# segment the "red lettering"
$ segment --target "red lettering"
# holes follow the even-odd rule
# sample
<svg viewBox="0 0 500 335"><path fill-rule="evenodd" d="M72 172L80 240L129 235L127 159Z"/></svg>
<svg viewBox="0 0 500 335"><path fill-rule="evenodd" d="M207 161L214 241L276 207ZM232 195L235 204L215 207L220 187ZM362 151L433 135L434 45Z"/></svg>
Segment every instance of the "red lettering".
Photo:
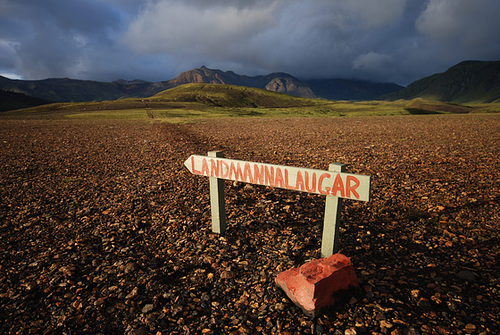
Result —
<svg viewBox="0 0 500 335"><path fill-rule="evenodd" d="M346 179L346 195L349 199L351 196L351 192L355 198L357 199L361 198L356 190L359 186L360 184L360 182L356 177L352 176L347 176ZM355 184L351 184L352 181Z"/></svg>
<svg viewBox="0 0 500 335"><path fill-rule="evenodd" d="M227 178L229 174L229 166L227 162L222 160L222 161L219 162L221 163L220 170L220 177L223 178Z"/></svg>
<svg viewBox="0 0 500 335"><path fill-rule="evenodd" d="M309 176L307 170L305 173L305 187L308 193L309 192L316 192L316 185L317 177L315 172L313 172L311 187L309 187Z"/></svg>
<svg viewBox="0 0 500 335"><path fill-rule="evenodd" d="M272 165L271 167L265 166L265 185L268 185L274 187L275 185L274 172L274 168Z"/></svg>
<svg viewBox="0 0 500 335"><path fill-rule="evenodd" d="M261 164L260 166L260 170L259 171L259 166L258 164L254 164L254 182L260 184L264 184L265 182L265 177L264 168Z"/></svg>
<svg viewBox="0 0 500 335"><path fill-rule="evenodd" d="M322 189L323 180L326 179L330 178L330 174L328 173L324 173L319 177L318 186L318 190L320 194L327 195L329 194L330 189L331 188L327 187L324 189Z"/></svg>
<svg viewBox="0 0 500 335"><path fill-rule="evenodd" d="M195 161L194 156L191 156L191 160L192 168L194 174L201 174L201 171L195 169Z"/></svg>
<svg viewBox="0 0 500 335"><path fill-rule="evenodd" d="M334 181L331 192L331 195L336 196L337 196L337 194L340 190L340 196L343 197L345 196L344 184L340 175L341 174L337 174Z"/></svg>
<svg viewBox="0 0 500 335"><path fill-rule="evenodd" d="M232 179L239 181L244 181L243 176L241 169L241 167L239 163L236 164L236 168L235 165L233 162L231 162L229 172L229 179L234 180ZM230 176L234 176L233 178Z"/></svg>
<svg viewBox="0 0 500 335"><path fill-rule="evenodd" d="M246 181L248 177L248 181L251 183L255 182L254 181L253 176L252 177L250 163L246 162L244 165L243 180L244 181Z"/></svg>
<svg viewBox="0 0 500 335"><path fill-rule="evenodd" d="M281 169L282 168L277 167L276 170L276 174L275 185L273 186L279 187L285 188L284 182L283 175Z"/></svg>
<svg viewBox="0 0 500 335"><path fill-rule="evenodd" d="M289 172L287 168L284 169L285 175L285 188L292 190L297 190L297 188L290 185L289 184Z"/></svg>
<svg viewBox="0 0 500 335"><path fill-rule="evenodd" d="M219 160L211 159L211 168L210 175L213 177L219 177L220 166L220 162Z"/></svg>
<svg viewBox="0 0 500 335"><path fill-rule="evenodd" d="M206 176L210 176L209 171L208 164L206 158L203 158L202 162L202 166L201 173L202 174Z"/></svg>
<svg viewBox="0 0 500 335"><path fill-rule="evenodd" d="M295 189L297 189L303 191L305 190L305 187L303 177L301 172L300 169L297 173L296 181L296 185ZM307 177L307 172L305 172L306 174Z"/></svg>

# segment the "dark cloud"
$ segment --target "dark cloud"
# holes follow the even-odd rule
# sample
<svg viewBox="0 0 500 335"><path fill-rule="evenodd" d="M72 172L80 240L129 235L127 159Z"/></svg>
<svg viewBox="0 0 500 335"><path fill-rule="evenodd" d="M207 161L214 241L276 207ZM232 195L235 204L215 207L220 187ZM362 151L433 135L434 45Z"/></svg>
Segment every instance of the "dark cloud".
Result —
<svg viewBox="0 0 500 335"><path fill-rule="evenodd" d="M15 55L16 70L25 77L36 79L50 77L78 76L86 70L88 59L100 55L113 44L119 33L121 21L119 13L114 11L112 7L97 1L86 1L82 0L66 1L47 0L43 1L4 1L1 6L0 23L2 30L1 39ZM127 26L123 23L122 30Z"/></svg>
<svg viewBox="0 0 500 335"><path fill-rule="evenodd" d="M500 20L497 19L500 12L500 1L484 0L469 1L465 0L431 0L416 22L416 27L418 31L427 37L430 45L435 47L442 55L447 56L452 55L456 53L468 55L480 54L485 55L498 56L499 45L498 40L498 34L500 30Z"/></svg>
<svg viewBox="0 0 500 335"><path fill-rule="evenodd" d="M45 0L0 0L0 73L9 73L32 79L51 77L67 77L101 80L130 79L169 80L182 71L203 65L250 75L281 71L303 78L320 77L344 77L396 82L404 84L447 68L465 59L500 60L500 47L496 35L500 28L500 22L496 16L500 11L499 0L378 0L317 0L313 1L293 0L142 0Z"/></svg>

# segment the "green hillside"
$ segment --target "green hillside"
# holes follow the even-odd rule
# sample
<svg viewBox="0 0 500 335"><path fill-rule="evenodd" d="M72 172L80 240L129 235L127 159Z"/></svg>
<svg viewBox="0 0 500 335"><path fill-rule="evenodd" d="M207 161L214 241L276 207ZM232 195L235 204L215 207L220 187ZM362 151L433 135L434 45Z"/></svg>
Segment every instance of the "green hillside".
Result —
<svg viewBox="0 0 500 335"><path fill-rule="evenodd" d="M156 102L184 102L199 103L211 106L222 107L271 108L278 108L317 105L324 104L324 100L302 98L285 94L278 93L261 89L241 86L214 84L187 84L163 91L147 99L147 101Z"/></svg>
<svg viewBox="0 0 500 335"><path fill-rule="evenodd" d="M500 112L500 103L480 104L472 106L467 106L423 99L388 101L337 101L302 98L255 88L217 84L186 84L159 93L149 98L130 98L110 101L69 103L57 103L1 113L0 118L9 119L142 119L151 119L170 122L188 122L195 119L212 118L245 117L297 117L318 116L339 117L377 115L395 115L487 113Z"/></svg>
<svg viewBox="0 0 500 335"><path fill-rule="evenodd" d="M420 79L412 83L406 88L400 91L386 95L384 98L389 100L422 98L426 99L450 102L459 104L468 103L485 103L500 102L500 61L485 62L479 61L467 61L458 64L452 67L445 72Z"/></svg>

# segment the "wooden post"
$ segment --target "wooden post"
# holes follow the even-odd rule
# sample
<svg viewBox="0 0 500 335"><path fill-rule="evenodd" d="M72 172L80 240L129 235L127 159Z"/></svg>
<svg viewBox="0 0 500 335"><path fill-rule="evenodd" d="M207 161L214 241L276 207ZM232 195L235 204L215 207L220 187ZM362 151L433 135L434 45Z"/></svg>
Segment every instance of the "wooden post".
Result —
<svg viewBox="0 0 500 335"><path fill-rule="evenodd" d="M209 177L210 191L211 212L212 218L212 232L219 234L223 234L226 229L225 202L224 195L224 180L216 177ZM224 157L224 156L222 151L211 151L207 153L209 157Z"/></svg>
<svg viewBox="0 0 500 335"><path fill-rule="evenodd" d="M321 251L322 257L328 257L339 251L339 229L342 205L342 199L338 197L327 194L326 199L324 221L322 238ZM329 171L336 172L345 172L345 164L333 163L329 165Z"/></svg>

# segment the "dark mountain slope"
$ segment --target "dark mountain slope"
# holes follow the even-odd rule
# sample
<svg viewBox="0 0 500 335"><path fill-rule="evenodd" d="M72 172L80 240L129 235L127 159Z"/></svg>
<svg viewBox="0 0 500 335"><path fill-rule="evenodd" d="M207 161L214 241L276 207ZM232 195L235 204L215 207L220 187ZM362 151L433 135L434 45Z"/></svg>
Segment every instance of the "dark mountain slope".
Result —
<svg viewBox="0 0 500 335"><path fill-rule="evenodd" d="M45 100L29 96L19 93L11 92L0 90L0 112L20 109L32 107L50 103L52 102Z"/></svg>
<svg viewBox="0 0 500 335"><path fill-rule="evenodd" d="M400 91L386 95L384 98L390 100L422 98L457 103L479 103L500 102L500 61L482 62L484 61L464 61L450 68L444 73L437 74L423 78L412 83L406 88Z"/></svg>
<svg viewBox="0 0 500 335"><path fill-rule="evenodd" d="M149 94L152 83L147 82L135 81L130 83L124 81L106 82L102 82L70 79L66 78L54 78L42 80L13 80L0 76L0 89L7 91L20 93L39 98L52 101L63 102L97 101L112 100L133 96L145 96L144 94L152 95L157 92Z"/></svg>
<svg viewBox="0 0 500 335"><path fill-rule="evenodd" d="M315 94L319 97L332 100L373 100L383 95L403 89L402 86L392 83L377 83L359 80L339 79L326 79L322 80L310 80L306 82Z"/></svg>

